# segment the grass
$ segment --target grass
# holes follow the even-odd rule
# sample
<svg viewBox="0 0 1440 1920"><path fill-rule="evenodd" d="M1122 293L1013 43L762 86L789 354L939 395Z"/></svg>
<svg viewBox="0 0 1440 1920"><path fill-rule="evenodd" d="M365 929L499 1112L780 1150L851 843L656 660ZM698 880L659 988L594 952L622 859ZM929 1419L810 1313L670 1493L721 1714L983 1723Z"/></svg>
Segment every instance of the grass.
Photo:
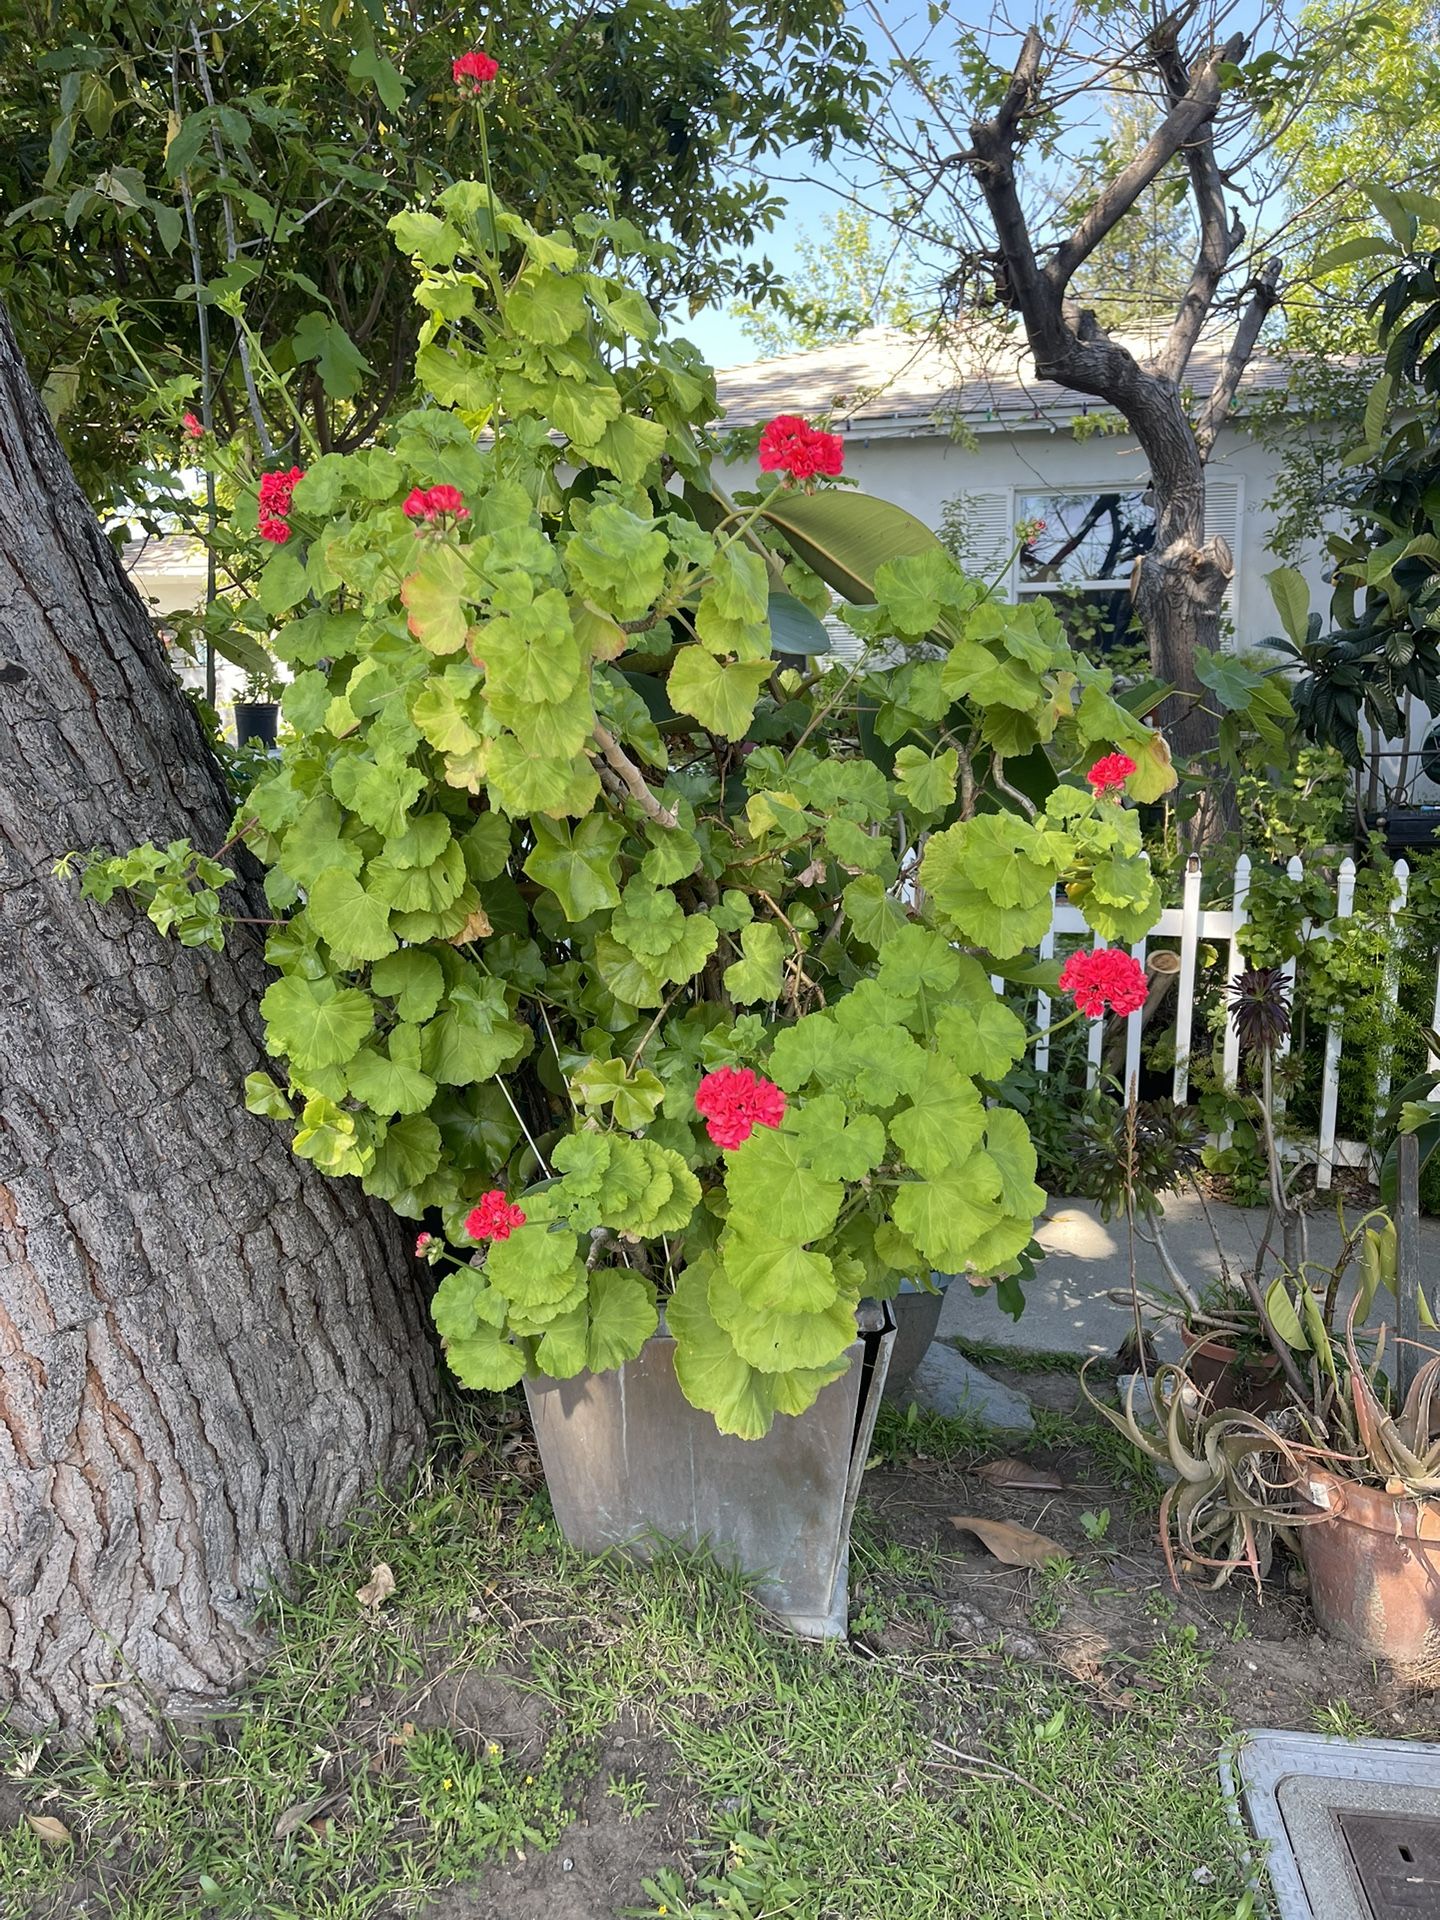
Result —
<svg viewBox="0 0 1440 1920"><path fill-rule="evenodd" d="M115 1920L369 1920L421 1911L429 1894L499 1862L552 1849L589 1781L610 1819L636 1821L661 1802L699 1843L658 1858L631 1914L696 1920L1240 1920L1249 1899L1215 1779L1214 1752L1229 1733L1207 1689L1193 1634L1168 1633L1150 1655L1132 1707L1118 1716L1064 1675L930 1646L914 1656L868 1656L861 1645L804 1646L770 1630L735 1578L696 1558L668 1558L650 1569L583 1559L560 1542L544 1499L503 1468L491 1434L446 1446L404 1502L387 1501L275 1611L275 1652L230 1716L201 1736L176 1737L136 1757L110 1737L69 1755L12 1738L0 1761L24 1812L63 1822L69 1842L48 1842L25 1821L0 1840L0 1911L42 1920L80 1910ZM446 1705L467 1675L508 1674L535 1726L532 1742L488 1739ZM855 1551L868 1590L897 1595L927 1581L931 1561L861 1525ZM641 1728L649 1772L616 1769L607 1743L617 1722ZM382 1559L395 1574L395 1597L368 1613L355 1594ZM505 1911L504 1891L475 1902L475 1918Z"/></svg>

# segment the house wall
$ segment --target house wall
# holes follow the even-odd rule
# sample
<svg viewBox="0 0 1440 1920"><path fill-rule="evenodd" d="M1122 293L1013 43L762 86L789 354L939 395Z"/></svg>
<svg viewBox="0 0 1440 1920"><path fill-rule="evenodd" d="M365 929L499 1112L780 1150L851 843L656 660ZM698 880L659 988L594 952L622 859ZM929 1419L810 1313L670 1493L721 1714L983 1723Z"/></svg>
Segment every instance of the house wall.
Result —
<svg viewBox="0 0 1440 1920"><path fill-rule="evenodd" d="M1107 489L1145 484L1148 467L1137 445L1128 437L1097 435L1079 441L1064 427L1014 430L981 428L972 447L933 435L909 437L865 432L863 425L846 434L846 472L864 491L898 504L938 529L945 501L956 495L982 496L999 531L999 552L1012 545L1015 494L1060 488ZM1223 429L1210 464L1211 492L1218 512L1214 530L1223 531L1236 553L1236 574L1230 602L1228 644L1248 649L1281 629L1263 575L1279 563L1267 548L1274 517L1268 504L1280 458L1235 428ZM1317 532L1315 550L1302 562L1317 609L1327 604ZM1232 503L1238 510L1232 522L1227 511ZM754 484L737 474L737 484Z"/></svg>

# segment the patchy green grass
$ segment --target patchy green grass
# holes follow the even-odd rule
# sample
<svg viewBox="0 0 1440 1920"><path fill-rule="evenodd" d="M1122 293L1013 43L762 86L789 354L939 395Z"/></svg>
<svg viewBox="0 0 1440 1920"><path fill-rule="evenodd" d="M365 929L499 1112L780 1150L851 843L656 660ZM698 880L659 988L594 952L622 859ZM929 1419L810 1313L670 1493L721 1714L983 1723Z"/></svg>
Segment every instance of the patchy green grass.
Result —
<svg viewBox="0 0 1440 1920"><path fill-rule="evenodd" d="M650 1569L584 1559L564 1546L532 1481L502 1465L497 1435L476 1433L445 1447L405 1502L387 1502L275 1612L275 1652L227 1720L134 1757L109 1738L70 1756L11 1739L2 1763L19 1824L0 1840L0 1912L47 1920L80 1913L120 1920L370 1920L422 1911L429 1894L501 1864L524 1875L556 1844L585 1789L590 1820L657 1823L627 1914L697 1920L1238 1920L1252 1910L1215 1779L1215 1751L1230 1731L1216 1711L1192 1632L1168 1635L1153 1651L1121 1714L1063 1675L932 1646L913 1656L799 1644L769 1629L736 1579L695 1558L669 1558ZM450 1712L458 1689L499 1672L531 1719L529 1738L484 1738L476 1714ZM861 1520L855 1558L863 1572L923 1586L932 1562ZM393 1570L396 1593L376 1611L360 1607L355 1593L382 1560ZM514 1878L446 1914L508 1915ZM617 1767L611 1741L617 1722L637 1731L642 1763ZM965 1428L923 1434L926 1450L980 1444ZM24 1816L62 1822L69 1839L44 1838Z"/></svg>

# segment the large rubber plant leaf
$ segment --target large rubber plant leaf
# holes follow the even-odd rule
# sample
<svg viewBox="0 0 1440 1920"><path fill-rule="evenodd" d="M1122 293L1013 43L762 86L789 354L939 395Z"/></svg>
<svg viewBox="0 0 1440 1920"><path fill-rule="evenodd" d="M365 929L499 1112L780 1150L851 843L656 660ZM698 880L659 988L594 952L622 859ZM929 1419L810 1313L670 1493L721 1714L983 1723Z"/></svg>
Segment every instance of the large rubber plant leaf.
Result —
<svg viewBox="0 0 1440 1920"><path fill-rule="evenodd" d="M874 576L881 565L899 557L946 551L935 533L906 510L863 494L828 490L809 495L784 491L764 509L764 516L784 535L799 557L838 593L851 602L874 602Z"/></svg>

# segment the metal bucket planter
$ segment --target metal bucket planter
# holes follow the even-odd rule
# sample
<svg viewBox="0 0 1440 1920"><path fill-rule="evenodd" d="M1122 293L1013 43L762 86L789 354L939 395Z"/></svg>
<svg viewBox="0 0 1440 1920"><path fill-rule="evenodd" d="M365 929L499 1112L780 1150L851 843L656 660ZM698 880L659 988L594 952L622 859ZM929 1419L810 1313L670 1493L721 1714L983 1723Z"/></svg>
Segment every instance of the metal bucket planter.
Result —
<svg viewBox="0 0 1440 1920"><path fill-rule="evenodd" d="M896 1335L884 1389L884 1398L899 1402L935 1338L944 1304L944 1291L952 1276L936 1274L931 1277L939 1292L927 1292L908 1279L902 1281L901 1290L889 1303L896 1325Z"/></svg>
<svg viewBox="0 0 1440 1920"><path fill-rule="evenodd" d="M1307 1506L1330 1515L1327 1521L1308 1523L1298 1529L1299 1547L1309 1580L1311 1604L1321 1631L1388 1663L1397 1674L1417 1685L1440 1686L1440 1503L1424 1498L1403 1498L1311 1468L1299 1485Z"/></svg>
<svg viewBox="0 0 1440 1920"><path fill-rule="evenodd" d="M674 1340L661 1328L634 1360L612 1372L525 1381L525 1391L557 1521L567 1541L588 1553L619 1547L638 1559L649 1558L660 1542L709 1547L717 1559L752 1576L758 1600L795 1633L805 1638L843 1637L848 1625L848 1534L895 1336L893 1319L883 1307L863 1304L846 1374L826 1387L804 1415L778 1418L764 1439L747 1441L718 1433L711 1416L689 1406L674 1376Z"/></svg>

